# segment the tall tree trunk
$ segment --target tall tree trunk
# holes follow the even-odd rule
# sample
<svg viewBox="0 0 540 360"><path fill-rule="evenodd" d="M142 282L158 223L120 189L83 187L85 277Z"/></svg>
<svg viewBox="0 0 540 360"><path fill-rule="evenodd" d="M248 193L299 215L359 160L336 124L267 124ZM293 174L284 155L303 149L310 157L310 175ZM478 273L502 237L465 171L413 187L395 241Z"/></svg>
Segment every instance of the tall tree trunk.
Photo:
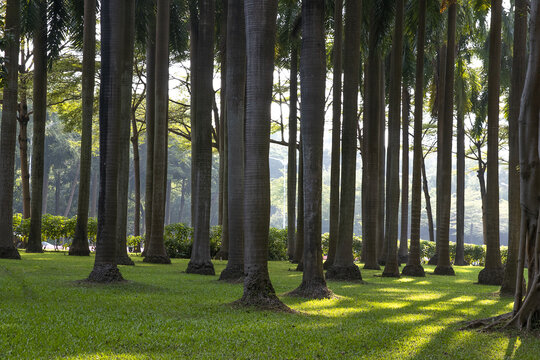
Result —
<svg viewBox="0 0 540 360"><path fill-rule="evenodd" d="M47 213L48 203L47 204L48 194L49 180L50 170L52 166L50 162L45 164L44 178L43 193L42 210L42 214L46 214Z"/></svg>
<svg viewBox="0 0 540 360"><path fill-rule="evenodd" d="M170 0L158 0L157 4L156 27L155 94L154 136L153 165L153 175L151 237L144 262L167 264L171 262L164 245L164 230L166 191L167 168L168 105L169 63L169 13Z"/></svg>
<svg viewBox="0 0 540 360"><path fill-rule="evenodd" d="M90 202L89 217L96 217L97 215L97 206L99 191L98 186L99 188L99 171L93 171L92 174L91 194L90 198Z"/></svg>
<svg viewBox="0 0 540 360"><path fill-rule="evenodd" d="M131 117L132 131L132 135L131 140L133 148L133 157L134 179L135 204L134 215L134 236L140 236L141 232L140 233L141 205L141 199L140 166L139 143L139 135L136 122L136 118L133 112Z"/></svg>
<svg viewBox="0 0 540 360"><path fill-rule="evenodd" d="M498 165L499 131L499 98L500 90L501 52L501 36L502 0L493 0L491 7L491 18L489 42L488 94L488 129L487 144L488 148L487 161L487 186L486 190L487 200L486 204L487 206L486 219L487 229L486 260L485 267L479 274L478 280L480 284L501 285L504 274L504 269L501 263L499 231L499 169Z"/></svg>
<svg viewBox="0 0 540 360"><path fill-rule="evenodd" d="M508 253L503 282L500 290L501 294L514 294L516 288L517 268L517 260L519 249L520 206L519 197L519 126L518 122L521 96L525 79L526 63L527 18L528 2L524 0L516 0L515 4L514 19L514 35L512 73L510 93L509 112L509 127L508 131L509 141L509 179L508 194L509 220Z"/></svg>
<svg viewBox="0 0 540 360"><path fill-rule="evenodd" d="M399 141L401 93L402 65L403 31L403 22L404 0L397 0L396 5L396 17L392 42L391 65L390 73L391 72L389 96L388 152L387 169L387 187L386 210L385 241L388 247L388 253L386 259L385 267L382 275L385 277L400 277L397 246L398 228L399 184Z"/></svg>
<svg viewBox="0 0 540 360"><path fill-rule="evenodd" d="M155 120L156 108L156 17L154 8L156 0L150 0L152 5L150 15L148 21L148 30L146 54L147 83L146 92L146 112L145 116L146 124L146 165L145 188L145 244L142 256L146 256L147 250L149 249L152 236L152 221L153 195L154 183L153 184L154 155Z"/></svg>
<svg viewBox="0 0 540 360"><path fill-rule="evenodd" d="M184 223L184 216L185 198L186 188L187 184L187 180L186 178L182 178L182 185L181 196L179 214L179 222Z"/></svg>
<svg viewBox="0 0 540 360"><path fill-rule="evenodd" d="M193 248L190 261L186 272L207 275L214 275L215 271L210 256L210 241L209 237L211 192L212 144L212 112L213 90L212 86L214 49L214 0L198 0L198 8L191 18L197 18L194 25L193 21L191 25L197 35L193 37L196 62L192 64L192 96L194 96L194 111L192 121L194 125L191 138L196 140L192 143L192 169L194 176L192 176L192 195L193 211L192 218L194 233Z"/></svg>
<svg viewBox="0 0 540 360"><path fill-rule="evenodd" d="M219 146L219 193L218 224L223 226L222 237L222 246L218 254L222 259L227 259L228 243L228 229L224 229L228 226L227 215L227 202L228 198L227 193L227 148L226 139L227 135L226 122L226 91L227 87L226 78L227 61L226 57L227 39L226 32L227 34L228 10L228 0L221 0L221 18L220 31L221 37L219 47L219 51L221 63L221 71L220 108L218 132L219 138L218 142Z"/></svg>
<svg viewBox="0 0 540 360"><path fill-rule="evenodd" d="M386 150L385 142L386 138L385 89L385 68L381 57L379 59L379 87L378 85L379 95L378 109L379 115L379 133L378 158L379 162L378 171L378 190L379 194L378 199L379 201L377 221L377 251L378 263L381 265L385 265L387 248L385 240L385 199L386 195L385 178Z"/></svg>
<svg viewBox="0 0 540 360"><path fill-rule="evenodd" d="M341 188L338 237L335 260L326 273L327 279L344 280L362 280L361 272L354 262L352 247L354 222L354 215L356 175L357 124L358 120L357 112L358 106L358 92L360 68L360 60L361 1L345 2L345 32L344 51L347 55L344 60L343 119ZM313 169L309 163L305 163L304 180ZM312 189L307 182L307 190L304 196L311 193ZM309 149L305 144L304 152L308 153ZM310 212L306 212L306 220L310 216ZM306 228L310 230L310 224L306 222ZM306 197L305 204L309 204Z"/></svg>
<svg viewBox="0 0 540 360"><path fill-rule="evenodd" d="M433 216L432 212L431 199L429 192L428 183L426 173L425 164L425 160L426 159L422 158L422 163L421 168L422 174L422 180L423 184L422 186L424 194L426 205L426 214L428 221L429 240L432 242L435 242L435 233Z"/></svg>
<svg viewBox="0 0 540 360"><path fill-rule="evenodd" d="M266 0L262 3L258 0L245 0L246 34L251 34L246 40L247 68L246 89L245 164L244 189L245 193L244 202L245 270L244 291L243 296L238 302L243 305L274 309L289 309L277 297L270 280L268 272L268 244L270 208L269 153L270 119L270 111L272 95L272 81L277 10L277 0Z"/></svg>
<svg viewBox="0 0 540 360"><path fill-rule="evenodd" d="M73 241L69 250L69 255L87 256L91 253L88 244L87 230L90 198L90 186L92 162L92 127L95 78L95 68L96 42L95 37L96 15L96 0L84 0L84 7L83 51L82 98L82 123L81 146L80 173L80 179L78 199L77 220Z"/></svg>
<svg viewBox="0 0 540 360"><path fill-rule="evenodd" d="M297 224L297 230L295 246L295 257L293 262L298 264L296 271L303 271L303 263L304 241L304 195L303 172L304 167L303 164L303 146L302 141L300 141L299 148L299 155L298 178L298 191Z"/></svg>
<svg viewBox="0 0 540 360"><path fill-rule="evenodd" d="M400 263L408 261L408 223L409 191L409 122L410 100L410 95L405 84L403 88L402 100L403 104L402 111L402 184L401 189L402 193L401 202L401 221L400 242L398 255Z"/></svg>
<svg viewBox="0 0 540 360"><path fill-rule="evenodd" d="M380 112L380 101L384 102L384 98L381 98L380 84L380 56L377 42L376 20L370 21L368 55L365 76L366 89L371 89L365 92L364 107L364 123L363 178L362 201L363 207L362 212L363 222L362 226L363 238L365 269L379 270L378 258L379 246L380 204L379 178L380 152L381 147L384 148L384 143L380 142L381 119ZM371 19L375 19L375 6L371 8Z"/></svg>
<svg viewBox="0 0 540 360"><path fill-rule="evenodd" d="M55 169L55 210L54 214L58 216L60 216L60 200L61 184L61 180L60 173L58 169Z"/></svg>
<svg viewBox="0 0 540 360"><path fill-rule="evenodd" d="M127 2L124 35L125 42L122 49L121 80L120 140L119 157L118 189L117 234L116 262L120 265L134 265L133 261L129 256L127 250L127 233L128 211L129 185L129 158L131 118L133 65L135 34L135 6L134 2Z"/></svg>
<svg viewBox="0 0 540 360"><path fill-rule="evenodd" d="M125 43L125 37L126 16L125 2L118 0L112 0L101 4L101 66L100 99L100 189L98 208L98 228L96 252L94 267L87 281L107 283L117 282L123 280L116 263L117 232L117 200L119 159L121 119L121 79L122 57L124 53L122 47Z"/></svg>
<svg viewBox="0 0 540 360"><path fill-rule="evenodd" d="M18 58L20 42L19 40L20 32L20 1L16 0L6 0L5 27L5 34L11 41L6 42L5 53L5 64L7 71L7 76L3 91L3 98L0 131L0 171L0 212L0 258L7 259L20 259L20 255L15 247L13 239L13 194L16 138L17 118L18 66Z"/></svg>
<svg viewBox="0 0 540 360"><path fill-rule="evenodd" d="M169 225L171 222L171 206L172 208L171 199L172 183L172 179L168 178L167 180L166 191L166 199L165 220L165 225Z"/></svg>
<svg viewBox="0 0 540 360"><path fill-rule="evenodd" d="M456 251L454 265L459 266L463 266L468 265L464 257L464 218L465 216L464 212L465 194L465 145L464 141L465 137L464 126L464 109L458 106L457 115L457 160L456 191Z"/></svg>
<svg viewBox="0 0 540 360"><path fill-rule="evenodd" d="M304 220L306 227L304 234L304 265L302 282L298 288L289 293L289 295L316 299L328 298L332 296L332 292L327 288L323 270L321 239L322 206L322 168L324 121L325 78L326 69L325 62L324 19L324 0L302 0L302 41L300 66L301 84L301 116L305 124L301 135L304 146L304 178L305 185L304 202Z"/></svg>
<svg viewBox="0 0 540 360"><path fill-rule="evenodd" d="M41 241L41 231L43 184L44 167L45 135L45 125L47 117L47 19L46 11L47 5L45 0L38 1L39 10L39 14L36 19L37 23L33 34L34 48L34 66L33 101L34 115L32 151L31 196L31 207L30 211L31 215L27 252L43 252Z"/></svg>
<svg viewBox="0 0 540 360"><path fill-rule="evenodd" d="M402 271L402 275L421 277L425 277L425 272L421 264L420 238L421 218L421 203L422 189L421 178L423 158L422 141L423 110L424 90L424 61L426 18L426 0L420 0L418 3L418 16L417 45L415 83L414 116L413 161L412 189L411 210L411 233L409 257L406 265Z"/></svg>
<svg viewBox="0 0 540 360"><path fill-rule="evenodd" d="M336 0L334 4L334 32L333 55L333 97L332 128L331 170L330 189L330 196L329 247L327 260L324 264L325 270L334 263L339 231L339 206L340 202L339 195L340 169L340 159L341 121L342 87L342 30L343 26L342 22L343 0Z"/></svg>
<svg viewBox="0 0 540 360"><path fill-rule="evenodd" d="M77 164L77 170L75 175L72 181L70 193L64 214L63 215L64 217L68 217L70 212L71 212L72 205L75 193L79 178L80 170L79 164Z"/></svg>
<svg viewBox="0 0 540 360"><path fill-rule="evenodd" d="M22 194L23 201L22 205L23 211L23 218L25 219L30 218L31 214L30 207L31 200L30 191L30 177L28 159L28 124L30 119L27 108L26 79L21 79L21 101L19 105L19 114L18 118L19 126L19 135L18 139L21 170Z"/></svg>
<svg viewBox="0 0 540 360"><path fill-rule="evenodd" d="M450 263L449 235L451 197L452 152L453 116L454 79L455 57L455 41L456 25L457 3L452 3L448 10L448 30L445 79L444 84L444 111L440 146L441 146L440 169L440 181L438 185L441 189L438 188L437 205L439 212L437 219L437 233L438 257L437 266L433 273L437 275L456 275Z"/></svg>
<svg viewBox="0 0 540 360"><path fill-rule="evenodd" d="M227 48L227 70L226 74L227 88L226 99L227 139L227 173L228 179L227 183L228 207L228 237L229 241L227 266L220 275L220 280L231 281L237 281L243 278L244 274L244 184L244 147L245 141L244 137L245 115L246 63L246 42L244 14L244 0L228 0L227 36L229 40Z"/></svg>

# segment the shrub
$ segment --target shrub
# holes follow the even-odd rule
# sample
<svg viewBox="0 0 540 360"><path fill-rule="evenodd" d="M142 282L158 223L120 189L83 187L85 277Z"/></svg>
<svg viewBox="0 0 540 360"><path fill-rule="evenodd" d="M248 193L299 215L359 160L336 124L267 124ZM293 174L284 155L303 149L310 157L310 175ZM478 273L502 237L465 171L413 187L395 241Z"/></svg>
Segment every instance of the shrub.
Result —
<svg viewBox="0 0 540 360"><path fill-rule="evenodd" d="M217 225L210 227L210 245L211 257L213 258L219 251L221 247L222 241L222 226L218 225Z"/></svg>
<svg viewBox="0 0 540 360"><path fill-rule="evenodd" d="M288 260L287 249L287 228L281 229L271 227L269 230L269 260Z"/></svg>
<svg viewBox="0 0 540 360"><path fill-rule="evenodd" d="M177 223L165 226L164 236L164 240L165 246L167 253L170 258L189 258L191 257L193 229L182 223Z"/></svg>

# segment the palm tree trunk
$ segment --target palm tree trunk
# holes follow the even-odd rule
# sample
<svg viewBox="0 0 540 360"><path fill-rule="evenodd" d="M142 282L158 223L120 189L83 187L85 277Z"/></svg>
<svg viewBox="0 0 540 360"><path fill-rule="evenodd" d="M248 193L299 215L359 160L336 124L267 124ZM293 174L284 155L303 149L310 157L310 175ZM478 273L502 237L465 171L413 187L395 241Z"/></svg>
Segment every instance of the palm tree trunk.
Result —
<svg viewBox="0 0 540 360"><path fill-rule="evenodd" d="M454 265L459 266L463 266L468 265L464 257L464 221L465 179L465 145L464 140L465 136L464 129L464 114L463 109L458 108L457 115L457 160L456 191L456 251Z"/></svg>
<svg viewBox="0 0 540 360"><path fill-rule="evenodd" d="M325 270L334 263L339 231L339 200L340 164L341 117L342 91L342 30L343 26L342 22L343 0L336 0L334 4L334 33L333 56L333 102L332 125L331 175L330 184L330 217L329 226L330 230L329 237L329 247L327 260L324 264Z"/></svg>
<svg viewBox="0 0 540 360"><path fill-rule="evenodd" d="M42 214L46 214L47 213L48 203L47 205L48 194L49 180L50 174L50 170L52 166L51 162L46 162L45 166L44 175L43 195L42 208Z"/></svg>
<svg viewBox="0 0 540 360"><path fill-rule="evenodd" d="M40 10L33 36L34 42L34 74L33 95L34 121L33 132L32 155L31 192L31 207L30 211L31 215L30 232L29 234L27 252L43 252L41 241L41 227L44 165L45 135L45 125L47 117L47 107L46 103L47 97L47 24L46 11L47 5L45 0L40 0L38 4Z"/></svg>
<svg viewBox="0 0 540 360"><path fill-rule="evenodd" d="M187 179L186 178L182 178L182 185L181 196L179 214L179 222L183 223L184 221L184 217L185 197L187 183Z"/></svg>
<svg viewBox="0 0 540 360"><path fill-rule="evenodd" d="M422 180L423 184L422 186L425 200L426 204L426 214L428 221L429 241L435 242L435 233L433 216L432 212L431 199L429 192L428 183L426 173L425 164L425 160L426 159L422 158L422 163L421 167L422 175Z"/></svg>
<svg viewBox="0 0 540 360"><path fill-rule="evenodd" d="M310 170L304 172L305 191L304 196L304 221L306 228L304 235L304 265L302 282L298 288L289 293L289 295L316 299L328 298L332 296L332 292L327 288L323 270L321 241L322 203L322 166L324 122L325 79L324 18L324 0L303 0L302 5L302 42L300 68L301 72L301 94L302 98L301 117L304 121L304 130L302 134L302 141L304 145L304 160L305 168Z"/></svg>
<svg viewBox="0 0 540 360"><path fill-rule="evenodd" d="M298 264L296 271L303 271L303 263L304 241L304 199L303 168L304 170L303 161L303 146L302 141L300 141L299 148L299 155L298 178L298 191L297 224L297 230L295 246L295 257L293 262Z"/></svg>
<svg viewBox="0 0 540 360"><path fill-rule="evenodd" d="M97 215L97 206L99 191L98 186L99 188L99 172L97 171L92 171L92 178L91 191L90 202L89 217L96 217Z"/></svg>
<svg viewBox="0 0 540 360"><path fill-rule="evenodd" d="M242 305L284 310L289 308L277 298L269 277L267 264L268 258L268 244L270 209L269 152L270 120L270 110L272 95L272 77L274 65L274 49L276 29L277 5L277 0L245 0L246 34L250 35L246 40L247 67L246 90L246 121L245 132L246 136L245 151L244 201L245 271L244 290L243 297L237 302Z"/></svg>
<svg viewBox="0 0 540 360"><path fill-rule="evenodd" d="M158 0L157 4L156 27L155 96L155 111L153 163L153 175L151 237L144 262L166 264L170 264L170 259L166 251L163 238L164 234L165 209L166 193L167 165L168 105L169 63L169 12L170 0Z"/></svg>
<svg viewBox="0 0 540 360"><path fill-rule="evenodd" d="M226 103L225 107L226 111L228 138L227 147L228 191L228 234L229 241L227 266L220 275L220 280L231 281L238 281L244 277L244 234L243 230L244 222L244 188L243 184L244 172L244 137L245 115L246 63L244 4L244 0L228 0L228 7L227 36L229 40L227 48L227 67L226 78L227 84Z"/></svg>
<svg viewBox="0 0 540 360"><path fill-rule="evenodd" d="M358 93L360 66L359 57L360 59L361 1L345 2L345 34L344 51L347 55L344 60L343 117L341 187L338 238L334 263L329 268L326 274L328 279L343 280L362 280L361 272L355 264L352 249L352 243L354 223L354 213L356 178L357 121ZM306 183L308 191L304 194L305 198L312 188ZM313 167L306 163L306 168L311 172ZM308 154L308 148L304 146L304 151ZM307 177L308 172L304 172L304 178ZM306 228L310 229L310 225L306 223ZM307 212L306 220L311 215Z"/></svg>
<svg viewBox="0 0 540 360"><path fill-rule="evenodd" d="M421 178L423 158L422 141L423 110L424 90L424 60L425 40L426 18L426 0L420 0L418 4L418 18L416 68L414 111L413 165L412 186L411 213L411 230L410 249L407 264L402 271L402 275L420 277L424 277L425 273L421 263L420 238L421 214Z"/></svg>
<svg viewBox="0 0 540 360"><path fill-rule="evenodd" d="M444 112L440 145L442 149L441 153L440 176L440 182L437 186L441 188L437 198L437 205L439 212L437 219L437 233L438 257L437 266L433 273L437 275L456 275L450 263L449 238L449 232L451 197L452 150L453 118L453 112L455 53L455 41L456 25L457 3L450 4L448 12L448 32L446 62L446 69L444 85Z"/></svg>
<svg viewBox="0 0 540 360"><path fill-rule="evenodd" d="M385 144L386 134L385 93L385 68L382 59L379 57L379 79L378 77L379 85L378 84L379 95L378 109L379 115L379 132L378 158L379 162L378 171L378 183L379 201L377 221L377 252L378 262L380 265L384 265L386 260L387 246L385 240L385 199L386 195L385 180L386 148Z"/></svg>
<svg viewBox="0 0 540 360"><path fill-rule="evenodd" d="M26 219L31 217L30 208L31 199L30 192L30 177L28 161L28 124L30 120L27 107L26 83L27 79L21 79L21 101L19 107L19 115L18 119L19 125L19 138L18 136L21 171L22 195L23 201L22 205L23 209L23 218Z"/></svg>
<svg viewBox="0 0 540 360"><path fill-rule="evenodd" d="M131 140L133 148L133 157L134 179L135 204L134 215L134 236L140 236L141 232L140 233L141 205L141 194L140 171L140 166L139 143L139 135L136 122L135 114L133 112L131 117L132 127L132 135Z"/></svg>
<svg viewBox="0 0 540 360"><path fill-rule="evenodd" d="M90 250L88 245L87 228L89 211L90 195L90 188L92 157L91 149L92 145L92 126L95 78L95 58L96 52L95 48L96 0L84 0L84 7L83 51L82 98L82 123L81 146L80 173L80 179L78 199L77 220L73 241L69 250L69 255L84 256L89 256Z"/></svg>
<svg viewBox="0 0 540 360"><path fill-rule="evenodd" d="M404 84L403 89L402 100L403 104L402 111L402 184L401 191L402 189L401 206L401 221L400 242L398 255L399 257L399 262L407 263L409 254L408 253L408 222L409 192L409 122L410 100L410 95L407 86Z"/></svg>
<svg viewBox="0 0 540 360"><path fill-rule="evenodd" d="M75 193L79 178L80 168L80 164L77 164L77 168L76 173L72 181L70 193L64 214L63 215L64 217L68 217L71 210Z"/></svg>
<svg viewBox="0 0 540 360"><path fill-rule="evenodd" d="M192 94L195 98L194 115L192 119L194 126L191 138L196 140L192 143L192 167L194 174L192 178L192 194L193 212L192 219L194 231L192 255L186 272L207 275L214 275L215 271L210 256L209 232L210 220L212 151L212 112L213 90L212 86L214 49L214 0L199 0L198 5L200 9L196 10L197 23L191 25L197 27L196 36L192 38L196 61L192 65Z"/></svg>
<svg viewBox="0 0 540 360"><path fill-rule="evenodd" d="M5 49L5 64L7 71L7 76L3 91L3 98L0 131L0 171L0 212L0 258L7 259L20 259L20 255L15 247L13 240L13 194L16 138L17 120L18 67L18 58L20 42L19 40L20 32L20 1L16 0L7 0L6 4L5 23L5 35L9 37L12 41L7 42Z"/></svg>
<svg viewBox="0 0 540 360"><path fill-rule="evenodd" d="M126 10L124 1L112 0L101 5L101 71L100 94L100 191L98 207L98 228L96 252L94 267L87 281L108 283L124 281L116 264L117 230L117 203L119 156L120 143L119 139L121 126L120 122L121 106L121 72L117 70L121 68L123 52L122 47L125 43Z"/></svg>
<svg viewBox="0 0 540 360"><path fill-rule="evenodd" d="M519 229L521 218L519 195L519 126L518 122L521 96L525 79L526 64L527 16L527 1L523 0L517 0L515 4L514 19L514 46L513 56L509 111L509 174L508 198L509 214L509 222L508 253L503 282L500 290L501 294L514 294L516 288L517 268L517 259L519 251Z"/></svg>
<svg viewBox="0 0 540 360"><path fill-rule="evenodd" d="M392 43L391 64L391 74L389 96L388 152L387 169L387 187L386 210L385 241L388 247L388 251L386 259L385 268L382 275L385 277L400 277L397 248L398 224L399 190L399 141L401 93L402 63L403 33L403 22L404 0L398 0L396 3L396 18Z"/></svg>

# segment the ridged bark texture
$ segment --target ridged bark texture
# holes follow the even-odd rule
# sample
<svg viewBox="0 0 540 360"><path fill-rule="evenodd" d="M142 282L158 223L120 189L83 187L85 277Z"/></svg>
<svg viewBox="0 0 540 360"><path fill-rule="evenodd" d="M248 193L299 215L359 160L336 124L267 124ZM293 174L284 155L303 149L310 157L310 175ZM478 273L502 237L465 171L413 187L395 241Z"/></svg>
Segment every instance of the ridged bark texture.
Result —
<svg viewBox="0 0 540 360"><path fill-rule="evenodd" d="M288 163L287 174L287 200L288 232L287 236L288 240L288 254L289 260L294 261L296 241L296 203L297 171L297 135L298 121L297 117L298 89L298 50L297 39L291 35L290 85L289 125Z"/></svg>
<svg viewBox="0 0 540 360"><path fill-rule="evenodd" d="M402 194L401 201L401 218L400 241L398 254L400 263L408 261L408 232L409 196L409 123L410 101L410 95L407 88L404 84L402 94L402 163L402 181L401 190Z"/></svg>

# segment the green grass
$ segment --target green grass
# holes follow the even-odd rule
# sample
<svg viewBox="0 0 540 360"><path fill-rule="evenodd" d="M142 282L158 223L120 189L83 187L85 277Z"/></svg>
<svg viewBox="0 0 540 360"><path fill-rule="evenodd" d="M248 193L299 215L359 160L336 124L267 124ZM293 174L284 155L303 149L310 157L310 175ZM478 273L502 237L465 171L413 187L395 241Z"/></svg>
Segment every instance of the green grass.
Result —
<svg viewBox="0 0 540 360"><path fill-rule="evenodd" d="M243 286L218 283L216 278L185 274L187 260L174 260L172 265L143 264L140 257L135 257L136 267L121 267L122 274L131 282L112 286L76 284L90 273L94 258L73 258L60 253L40 254L22 254L23 261L0 260L0 359L175 359L179 358L280 359L540 359L540 338L512 334L459 331L460 322L500 314L511 309L512 300L496 296L497 287L474 285L480 267L456 267L457 276L453 278L428 275L423 279L404 278L394 279L376 277L377 271L361 271L367 284L329 282L329 286L340 298L318 301L282 297L284 302L302 314L287 314L234 309L226 304L240 298ZM284 262L271 262L270 270L273 283L279 295L295 288L301 281L301 273L289 271L294 266ZM224 268L225 262L217 261L215 265L217 274Z"/></svg>

